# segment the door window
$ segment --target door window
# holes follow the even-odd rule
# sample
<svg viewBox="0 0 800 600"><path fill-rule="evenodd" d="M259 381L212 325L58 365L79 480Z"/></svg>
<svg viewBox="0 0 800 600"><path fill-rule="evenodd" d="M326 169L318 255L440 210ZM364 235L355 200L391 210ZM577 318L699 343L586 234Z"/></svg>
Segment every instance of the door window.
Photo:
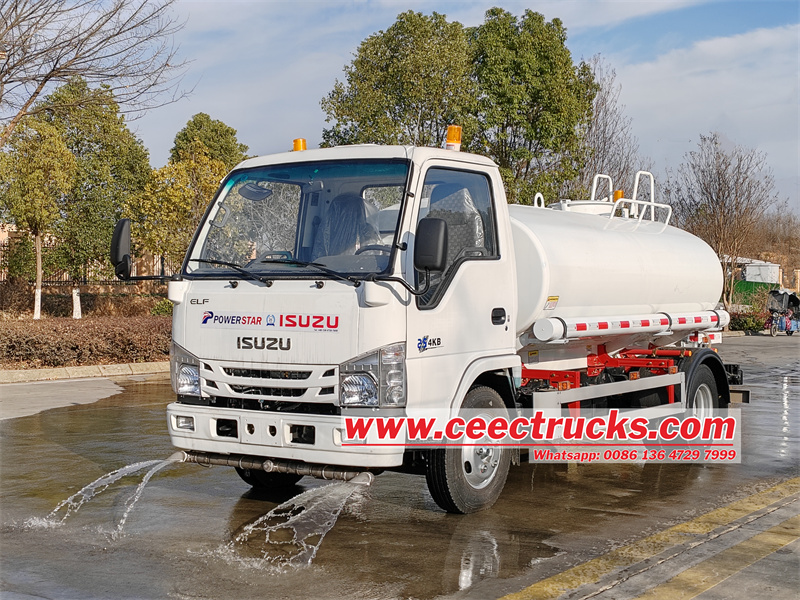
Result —
<svg viewBox="0 0 800 600"><path fill-rule="evenodd" d="M489 180L484 174L432 167L426 174L418 220L430 217L444 220L447 225L448 242L445 268L442 273L431 273L431 284L429 290L417 299L419 308L431 308L437 305L453 275L465 261L496 258L498 254L496 243L496 232ZM417 282L424 282L424 273L417 272Z"/></svg>

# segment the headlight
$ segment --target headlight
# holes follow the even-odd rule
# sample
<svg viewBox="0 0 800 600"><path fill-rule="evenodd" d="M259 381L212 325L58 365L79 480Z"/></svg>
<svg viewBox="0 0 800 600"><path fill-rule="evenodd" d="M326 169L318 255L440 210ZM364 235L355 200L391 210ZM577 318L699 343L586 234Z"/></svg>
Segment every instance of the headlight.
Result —
<svg viewBox="0 0 800 600"><path fill-rule="evenodd" d="M341 406L379 406L379 392L375 381L370 374L353 374L343 378L341 384Z"/></svg>
<svg viewBox="0 0 800 600"><path fill-rule="evenodd" d="M174 392L179 395L201 395L199 371L199 360L181 347L173 343L170 350L170 365L171 381Z"/></svg>
<svg viewBox="0 0 800 600"><path fill-rule="evenodd" d="M352 406L367 407L388 406L401 407L406 405L405 343L389 345L340 365L340 406Z"/></svg>

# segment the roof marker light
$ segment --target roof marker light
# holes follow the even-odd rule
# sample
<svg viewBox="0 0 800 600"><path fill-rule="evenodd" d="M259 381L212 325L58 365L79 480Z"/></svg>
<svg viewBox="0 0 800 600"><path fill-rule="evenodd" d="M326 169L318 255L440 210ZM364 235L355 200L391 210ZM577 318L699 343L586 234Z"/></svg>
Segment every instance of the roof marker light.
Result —
<svg viewBox="0 0 800 600"><path fill-rule="evenodd" d="M447 130L446 145L445 147L447 150L460 151L462 134L462 130L461 126L455 125L449 125Z"/></svg>
<svg viewBox="0 0 800 600"><path fill-rule="evenodd" d="M293 151L303 151L307 149L306 139L302 138L298 138L293 140Z"/></svg>

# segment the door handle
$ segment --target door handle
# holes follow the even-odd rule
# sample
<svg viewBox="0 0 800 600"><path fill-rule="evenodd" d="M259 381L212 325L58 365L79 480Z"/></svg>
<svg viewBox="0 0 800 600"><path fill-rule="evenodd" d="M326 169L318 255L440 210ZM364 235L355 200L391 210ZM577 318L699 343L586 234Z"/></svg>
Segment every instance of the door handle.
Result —
<svg viewBox="0 0 800 600"><path fill-rule="evenodd" d="M496 308L492 309L491 318L493 325L501 325L505 324L506 320L506 314L505 309L501 307L502 308Z"/></svg>

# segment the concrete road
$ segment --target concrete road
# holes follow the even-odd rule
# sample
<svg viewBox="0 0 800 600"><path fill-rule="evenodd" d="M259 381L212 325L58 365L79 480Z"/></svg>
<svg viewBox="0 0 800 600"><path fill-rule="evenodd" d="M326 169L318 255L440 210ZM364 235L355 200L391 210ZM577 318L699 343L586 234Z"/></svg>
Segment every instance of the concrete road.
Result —
<svg viewBox="0 0 800 600"><path fill-rule="evenodd" d="M727 361L740 360L753 396L745 409L742 465L523 465L513 469L502 497L492 510L468 516L446 515L436 507L419 477L393 473L381 474L372 486L351 496L308 568L275 568L258 561L231 560L230 549L259 517L292 495L328 484L306 478L288 494L267 496L252 492L230 468L172 464L153 476L128 515L120 536L116 529L144 472L114 483L56 526L42 520L63 500L103 474L140 461L167 458L171 453L163 410L173 397L166 378L93 380L0 386L0 592L3 598L497 598L507 595L511 598L795 598L799 588L800 439L800 336L727 338L720 351ZM236 548L239 553L259 556L264 540L255 536Z"/></svg>

